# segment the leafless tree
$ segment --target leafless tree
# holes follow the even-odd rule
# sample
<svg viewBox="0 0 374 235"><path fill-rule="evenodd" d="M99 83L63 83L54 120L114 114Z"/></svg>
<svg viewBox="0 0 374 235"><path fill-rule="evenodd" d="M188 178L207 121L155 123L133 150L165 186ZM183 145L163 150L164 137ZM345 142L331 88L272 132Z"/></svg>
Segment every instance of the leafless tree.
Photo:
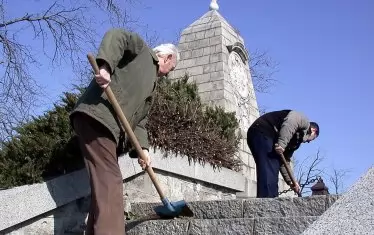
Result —
<svg viewBox="0 0 374 235"><path fill-rule="evenodd" d="M310 189L313 184L307 184L314 179L323 175L324 174L324 170L321 165L325 158L321 155L320 150L318 150L316 154L313 156L305 158L303 161L299 162L296 159L294 169L296 179L301 187L301 193L304 194L310 193Z"/></svg>
<svg viewBox="0 0 374 235"><path fill-rule="evenodd" d="M344 190L344 182L346 178L350 171L349 169L333 169L331 173L329 175L328 173L328 178L333 188L335 194L339 194L343 192Z"/></svg>
<svg viewBox="0 0 374 235"><path fill-rule="evenodd" d="M311 188L317 181L311 182L319 177L323 179L327 187L332 186L335 194L343 193L344 187L344 183L348 174L351 171L348 169L337 169L333 167L329 167L327 168L322 166L325 161L325 157L321 155L320 150L318 150L316 154L313 156L305 158L303 161L299 162L296 159L294 168L295 170L296 178L301 186L301 191L303 195L311 193Z"/></svg>
<svg viewBox="0 0 374 235"><path fill-rule="evenodd" d="M270 89L274 86L277 81L273 75L278 71L278 67L279 63L272 59L267 51L262 51L257 49L250 53L249 63L250 65L250 71L255 91L258 93L266 93L270 92Z"/></svg>
<svg viewBox="0 0 374 235"><path fill-rule="evenodd" d="M10 137L16 132L15 127L19 123L28 119L42 96L44 87L38 81L38 71L56 68L60 66L71 66L74 72L80 74L89 67L85 56L87 51L96 49L98 42L97 26L109 21L111 26L130 26L136 21L129 16L128 9L141 2L134 0L80 0L72 1L56 0L37 12L26 12L17 16L8 14L9 1L0 0L0 42L1 47L0 69L2 73L0 77L0 142ZM51 64L41 64L41 58L49 60Z"/></svg>

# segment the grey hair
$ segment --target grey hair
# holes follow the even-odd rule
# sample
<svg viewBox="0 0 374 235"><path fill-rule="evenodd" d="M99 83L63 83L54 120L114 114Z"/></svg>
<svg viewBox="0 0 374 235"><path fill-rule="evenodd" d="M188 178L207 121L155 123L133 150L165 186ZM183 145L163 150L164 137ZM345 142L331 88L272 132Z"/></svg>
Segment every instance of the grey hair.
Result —
<svg viewBox="0 0 374 235"><path fill-rule="evenodd" d="M167 44L161 44L154 48L153 49L156 55L165 55L172 54L176 56L176 62L178 62L180 58L178 49L175 45L170 43L165 43Z"/></svg>

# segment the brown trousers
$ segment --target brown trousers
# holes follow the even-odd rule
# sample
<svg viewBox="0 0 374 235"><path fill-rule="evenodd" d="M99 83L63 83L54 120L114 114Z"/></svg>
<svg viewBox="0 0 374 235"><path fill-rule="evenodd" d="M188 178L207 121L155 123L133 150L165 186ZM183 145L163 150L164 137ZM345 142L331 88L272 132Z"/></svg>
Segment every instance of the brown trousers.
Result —
<svg viewBox="0 0 374 235"><path fill-rule="evenodd" d="M89 175L91 190L91 202L86 231L86 235L125 235L123 195L123 184L121 172L117 161L116 146L115 140L109 130L102 124L87 115L78 113L73 120L74 128L80 140L80 146Z"/></svg>

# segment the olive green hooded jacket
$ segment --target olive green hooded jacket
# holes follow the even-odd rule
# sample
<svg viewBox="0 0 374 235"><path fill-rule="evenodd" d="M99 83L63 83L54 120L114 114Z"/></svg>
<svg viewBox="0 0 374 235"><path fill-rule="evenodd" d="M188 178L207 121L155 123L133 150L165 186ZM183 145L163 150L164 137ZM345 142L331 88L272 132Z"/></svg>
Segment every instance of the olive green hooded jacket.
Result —
<svg viewBox="0 0 374 235"><path fill-rule="evenodd" d="M148 136L146 128L148 113L152 103L152 97L154 93L158 76L158 59L153 50L148 47L138 34L129 32L122 29L113 29L106 32L99 48L98 54L96 58L99 67L105 62L109 65L111 72L111 79L110 86L134 132L141 146L146 149L149 149ZM98 121L110 130L119 148L121 153L127 150L131 151L132 149L117 116L102 88L93 79L86 90L79 99L73 111L70 115L71 120L77 112L85 113Z"/></svg>

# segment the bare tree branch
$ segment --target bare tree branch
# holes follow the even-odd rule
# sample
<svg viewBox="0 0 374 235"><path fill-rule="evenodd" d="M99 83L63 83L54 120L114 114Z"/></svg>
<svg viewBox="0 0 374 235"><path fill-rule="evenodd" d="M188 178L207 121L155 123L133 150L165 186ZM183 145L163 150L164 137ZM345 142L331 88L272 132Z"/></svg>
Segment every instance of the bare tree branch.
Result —
<svg viewBox="0 0 374 235"><path fill-rule="evenodd" d="M339 194L343 192L344 188L344 184L345 178L350 171L351 170L345 169L333 169L332 173L328 174L329 178L329 180L334 188L334 190L335 194Z"/></svg>
<svg viewBox="0 0 374 235"><path fill-rule="evenodd" d="M323 175L324 173L324 169L321 169L321 164L324 160L324 157L320 155L320 150L318 150L315 156L306 158L300 163L296 161L295 164L296 173L296 177L298 182L301 187L301 194L305 194L307 189L310 189L311 185L306 184L308 183L312 180Z"/></svg>
<svg viewBox="0 0 374 235"><path fill-rule="evenodd" d="M250 71L255 91L259 93L267 93L271 90L269 89L274 86L277 80L272 77L278 71L277 67L279 64L272 59L268 54L268 52L264 51L255 50L254 52L250 53L250 57L249 61L250 67Z"/></svg>
<svg viewBox="0 0 374 235"><path fill-rule="evenodd" d="M10 137L16 132L15 127L18 123L25 121L30 117L31 112L39 102L44 90L34 73L42 69L53 69L65 64L70 65L75 73L82 74L87 68L86 52L95 49L97 45L97 33L96 26L105 23L104 16L109 18L112 26L125 26L136 21L131 20L128 10L138 2L137 0L79 0L72 2L67 2L63 0L56 0L44 9L35 13L27 12L20 16L12 16L6 15L6 1L0 0L0 44L1 48L0 69L2 73L0 77L0 126L0 142ZM50 60L51 66L40 62L40 55ZM96 8L107 14L102 14L98 18ZM148 34L150 39L155 40ZM28 38L27 42L24 38Z"/></svg>

